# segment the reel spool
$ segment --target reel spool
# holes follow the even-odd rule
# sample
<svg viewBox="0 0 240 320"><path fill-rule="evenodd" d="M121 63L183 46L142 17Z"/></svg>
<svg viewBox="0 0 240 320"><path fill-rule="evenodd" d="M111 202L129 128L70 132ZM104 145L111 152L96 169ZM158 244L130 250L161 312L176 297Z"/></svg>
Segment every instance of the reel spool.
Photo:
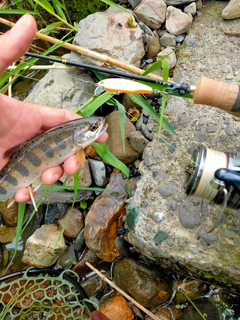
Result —
<svg viewBox="0 0 240 320"><path fill-rule="evenodd" d="M187 177L185 187L187 195L192 195L200 197L200 198L209 200L216 204L231 208L238 209L240 208L240 154L234 154L212 150L201 145L193 154L190 163L186 168Z"/></svg>

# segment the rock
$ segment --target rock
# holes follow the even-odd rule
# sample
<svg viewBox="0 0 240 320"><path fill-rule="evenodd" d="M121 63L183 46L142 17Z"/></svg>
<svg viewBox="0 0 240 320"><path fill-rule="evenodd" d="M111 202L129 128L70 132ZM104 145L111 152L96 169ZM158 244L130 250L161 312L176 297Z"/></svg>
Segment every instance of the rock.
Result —
<svg viewBox="0 0 240 320"><path fill-rule="evenodd" d="M94 182L96 186L100 187L104 187L105 186L107 177L106 176L106 169L104 164L102 161L91 159L87 160L89 161L90 166L93 177Z"/></svg>
<svg viewBox="0 0 240 320"><path fill-rule="evenodd" d="M137 7L141 2L141 0L128 0L129 4L133 7L133 9Z"/></svg>
<svg viewBox="0 0 240 320"><path fill-rule="evenodd" d="M79 168L79 186L84 187L89 187L92 183L92 179L90 170L89 163L87 159L84 159L86 160L82 163L81 164ZM68 186L74 186L74 177L71 175L67 175L65 172L62 177L59 179L64 183L65 181L65 185Z"/></svg>
<svg viewBox="0 0 240 320"><path fill-rule="evenodd" d="M12 242L15 236L15 232L14 228L8 227L4 225L0 225L0 242L3 243L7 243Z"/></svg>
<svg viewBox="0 0 240 320"><path fill-rule="evenodd" d="M223 9L222 14L222 16L223 18L228 20L231 19L239 18L240 16L240 4L239 0L230 0L230 1L227 6Z"/></svg>
<svg viewBox="0 0 240 320"><path fill-rule="evenodd" d="M178 35L183 33L189 30L192 24L192 15L189 13L187 14L176 8L172 6L167 7L166 16L166 28L169 33L174 35Z"/></svg>
<svg viewBox="0 0 240 320"><path fill-rule="evenodd" d="M185 278L184 280L179 280L177 283L177 289L176 293L175 298L178 303L182 303L190 300L186 299L186 295L192 301L193 301L202 297L206 295L208 290L208 286L203 282L199 280L195 279L193 279L189 280ZM184 292L186 294L183 294L183 290Z"/></svg>
<svg viewBox="0 0 240 320"><path fill-rule="evenodd" d="M99 311L105 315L108 319L113 320L134 320L134 314L132 310L128 305L127 301L126 300L121 294L117 293L111 293L113 294L109 294L100 300L99 305Z"/></svg>
<svg viewBox="0 0 240 320"><path fill-rule="evenodd" d="M142 38L142 31L138 24L136 28L131 28L127 22L129 17L129 13L119 12L107 12L98 12L90 15L84 19L81 20L78 26L78 31L74 40L74 44L100 53L123 62L139 67L141 58L143 57L145 53ZM102 62L71 52L71 58L76 61L80 61L86 63L102 65Z"/></svg>
<svg viewBox="0 0 240 320"><path fill-rule="evenodd" d="M186 4L191 3L197 0L165 0L165 1L168 6L177 6Z"/></svg>
<svg viewBox="0 0 240 320"><path fill-rule="evenodd" d="M64 241L64 237L60 236L60 231L56 225L43 225L34 232L32 236L29 237L26 243L26 247L23 255L22 262L34 267L41 268L48 267L54 264L62 253L66 250L66 246Z"/></svg>
<svg viewBox="0 0 240 320"><path fill-rule="evenodd" d="M120 287L124 291L132 296L136 301L142 305L147 308L152 308L164 303L171 297L171 291L166 277L163 281L160 276L160 272L152 267L146 265L138 262L130 258L125 258L120 261L115 263L114 268L114 277L116 285Z"/></svg>
<svg viewBox="0 0 240 320"><path fill-rule="evenodd" d="M166 48L160 52L157 56L157 60L159 60L163 58L168 62L169 68L170 70L174 68L176 64L177 60L176 55L173 48L172 47L168 47Z"/></svg>
<svg viewBox="0 0 240 320"><path fill-rule="evenodd" d="M94 82L90 75L86 73L83 69L77 68L72 69L67 67L66 70L56 69L51 69L32 90L24 101L54 107L68 109L74 111L81 105L91 98L93 94L96 87ZM57 63L53 65L60 65Z"/></svg>
<svg viewBox="0 0 240 320"><path fill-rule="evenodd" d="M98 294L100 293L100 295L106 286L106 282L103 280L97 275L92 275L91 278L84 280L86 281L81 281L81 286L84 290L86 293L88 297L93 297ZM102 270L100 271L104 274L102 271Z"/></svg>
<svg viewBox="0 0 240 320"><path fill-rule="evenodd" d="M110 151L120 160L125 163L130 163L134 161L139 158L139 153L133 149L127 139L127 137L131 132L135 131L135 127L127 117L125 117L125 141L124 139L125 145L125 151L123 148L122 143L122 139L120 129L120 124L119 113L120 112L116 111L111 113L106 117L106 122L107 122L109 126L108 127L107 132L109 136L108 141L107 139L106 144Z"/></svg>
<svg viewBox="0 0 240 320"><path fill-rule="evenodd" d="M148 36L148 42L147 55L147 59L155 58L161 49L161 44L160 46L159 38L158 38L154 36Z"/></svg>
<svg viewBox="0 0 240 320"><path fill-rule="evenodd" d="M67 211L66 215L58 220L58 225L60 229L64 229L64 235L70 238L71 238L75 239L83 228L84 226L84 218L82 212L78 209L74 207L69 207Z"/></svg>
<svg viewBox="0 0 240 320"><path fill-rule="evenodd" d="M197 8L196 7L196 2L192 2L192 3L185 7L184 9L184 13L188 14L189 12L192 16L196 15Z"/></svg>
<svg viewBox="0 0 240 320"><path fill-rule="evenodd" d="M153 0L142 0L140 4L134 9L134 12L138 18L140 20L146 24L148 26L153 29L158 29L162 26L160 25L165 21L166 9L166 5L164 1L162 0L157 0L159 1Z"/></svg>
<svg viewBox="0 0 240 320"><path fill-rule="evenodd" d="M149 141L140 133L142 132L137 131L133 131L127 137L131 145L138 153L142 153L145 147Z"/></svg>
<svg viewBox="0 0 240 320"><path fill-rule="evenodd" d="M196 148L201 144L200 140L204 140L204 145L215 151L224 152L232 152L239 149L238 137L239 133L239 121L235 121L231 115L219 109L201 105L195 105L191 99L185 99L178 97L172 97L168 99L164 114L167 120L176 127L177 136L167 135L165 130L161 131L162 140L154 134L153 139L144 149L143 160L139 166L140 176L133 197L129 199L130 204L126 205L126 225L129 230L129 240L142 254L159 263L167 263L172 270L179 271L179 265L182 272L212 282L217 282L236 290L240 292L240 285L239 260L236 255L236 248L240 247L240 241L238 212L230 208L226 212L217 228L213 232L207 233L214 224L222 208L205 200L201 209L202 199L186 195L185 183L186 177L185 168L190 162L191 156ZM238 19L224 21L220 15L226 2L210 1L202 9L202 17L196 17L185 40L197 38L194 46L179 46L178 61L173 71L173 79L178 82L184 82L194 85L201 76L213 78L224 82L226 66L237 66L239 59L239 42L237 37L229 37L219 30L220 25L230 30L237 30L239 23ZM171 182L175 183L174 193L166 196L156 191L160 186ZM232 83L240 83L240 74L238 71L234 76ZM232 49L226 51L216 43L223 43ZM160 149L157 159L154 155L157 148ZM204 24L204 30L199 36L199 32ZM229 135L229 125L232 129ZM218 254L221 247L221 255Z"/></svg>
<svg viewBox="0 0 240 320"><path fill-rule="evenodd" d="M104 192L96 198L89 211L85 220L85 240L88 248L95 252L101 259L109 262L114 261L119 254L114 243L114 241L117 236L117 228L121 226L123 217L125 214L125 210L124 206L127 196L125 188L125 181L122 177L121 173L113 173L111 175L110 180Z"/></svg>
<svg viewBox="0 0 240 320"><path fill-rule="evenodd" d="M71 246L68 246L65 252L61 255L56 264L56 268L65 269L70 269L74 264L75 266L77 262L74 250L73 245L69 245Z"/></svg>
<svg viewBox="0 0 240 320"><path fill-rule="evenodd" d="M8 207L9 203L11 203L13 199L9 199L9 200L2 202L0 202L0 212L6 224L6 225L14 227L17 226L18 220L18 205L15 201L10 207Z"/></svg>
<svg viewBox="0 0 240 320"><path fill-rule="evenodd" d="M76 265L73 268L73 270L83 278L86 277L90 270L86 263L87 262L91 263L94 267L95 266L100 262L100 258L92 251L88 249L84 251Z"/></svg>
<svg viewBox="0 0 240 320"><path fill-rule="evenodd" d="M161 36L160 40L160 44L164 47L175 47L176 45L176 37L174 35L170 34L167 32L166 32Z"/></svg>

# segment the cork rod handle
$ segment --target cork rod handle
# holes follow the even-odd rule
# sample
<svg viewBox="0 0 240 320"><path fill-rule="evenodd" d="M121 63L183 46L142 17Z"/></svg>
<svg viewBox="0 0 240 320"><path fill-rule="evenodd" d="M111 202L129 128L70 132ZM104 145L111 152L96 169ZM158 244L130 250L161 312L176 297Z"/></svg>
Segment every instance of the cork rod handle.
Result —
<svg viewBox="0 0 240 320"><path fill-rule="evenodd" d="M219 108L231 113L240 113L240 86L223 82L210 79L206 77L201 77L196 84L196 88L193 93L193 100L195 104L203 104Z"/></svg>

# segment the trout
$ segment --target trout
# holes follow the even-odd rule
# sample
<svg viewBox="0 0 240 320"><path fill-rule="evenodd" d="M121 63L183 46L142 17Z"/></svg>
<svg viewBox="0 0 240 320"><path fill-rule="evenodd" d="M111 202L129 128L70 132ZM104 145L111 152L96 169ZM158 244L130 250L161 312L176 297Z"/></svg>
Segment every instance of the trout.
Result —
<svg viewBox="0 0 240 320"><path fill-rule="evenodd" d="M99 138L106 130L108 126L103 117L90 117L88 118L81 118L63 123L48 130L21 144L10 156L8 163L0 170L0 202L5 201L15 195L18 190L22 188L27 187L39 180L44 170L50 167L59 165L64 162L67 158L76 153L79 149L83 149Z"/></svg>

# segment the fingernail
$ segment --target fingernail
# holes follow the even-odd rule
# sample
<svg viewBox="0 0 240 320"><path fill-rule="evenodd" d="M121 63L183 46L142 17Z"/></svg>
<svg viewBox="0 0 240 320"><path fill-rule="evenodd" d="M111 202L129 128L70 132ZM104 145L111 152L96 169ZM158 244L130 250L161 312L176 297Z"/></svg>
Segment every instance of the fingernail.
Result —
<svg viewBox="0 0 240 320"><path fill-rule="evenodd" d="M30 25L30 20L32 19L30 15L26 14L22 16L15 24L12 28L11 31L11 33L15 33L17 31L22 27L24 26L24 28L28 27L29 23Z"/></svg>

